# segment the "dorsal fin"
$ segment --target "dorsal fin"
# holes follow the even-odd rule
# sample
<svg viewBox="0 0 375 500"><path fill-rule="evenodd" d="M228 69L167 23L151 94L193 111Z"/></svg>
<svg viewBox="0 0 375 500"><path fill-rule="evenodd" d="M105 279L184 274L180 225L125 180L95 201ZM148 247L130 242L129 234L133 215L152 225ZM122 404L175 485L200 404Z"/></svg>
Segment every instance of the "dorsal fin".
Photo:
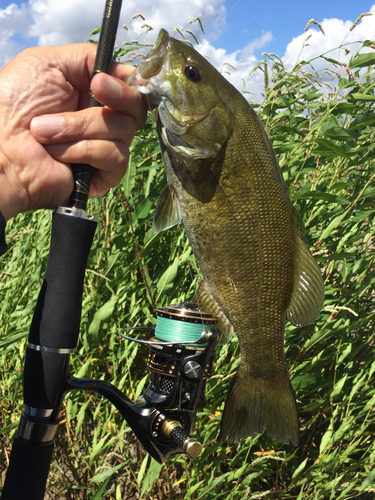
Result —
<svg viewBox="0 0 375 500"><path fill-rule="evenodd" d="M152 227L155 234L159 232L170 228L177 224L181 222L180 209L180 205L175 191L173 187L168 184L163 191L157 204Z"/></svg>
<svg viewBox="0 0 375 500"><path fill-rule="evenodd" d="M296 239L296 253L294 273L293 290L290 303L286 311L288 320L295 326L301 326L306 325L315 321L319 314L323 305L324 297L324 286L321 272L316 262L302 238L299 230L297 230Z"/></svg>

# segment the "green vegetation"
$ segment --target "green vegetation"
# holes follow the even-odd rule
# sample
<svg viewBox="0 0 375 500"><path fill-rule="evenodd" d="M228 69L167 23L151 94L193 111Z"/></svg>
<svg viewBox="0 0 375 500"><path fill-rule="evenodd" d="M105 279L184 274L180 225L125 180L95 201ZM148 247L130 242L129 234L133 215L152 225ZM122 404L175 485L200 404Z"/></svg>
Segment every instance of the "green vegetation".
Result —
<svg viewBox="0 0 375 500"><path fill-rule="evenodd" d="M330 90L314 70L314 64L301 63L291 72L287 72L278 58L269 55L257 70L268 71L264 102L257 108L278 156L302 232L323 271L326 289L325 306L316 324L301 329L286 325L285 351L298 403L302 438L299 448L274 442L266 435L251 437L240 444L230 446L217 440L223 405L241 355L236 337L217 351L216 373L208 383L206 409L198 415L196 437L206 446L200 459L191 460L181 455L160 466L148 457L116 410L100 396L74 393L65 399L46 499L168 499L225 500L270 499L373 499L375 490L375 330L375 261L374 242L375 186L374 151L375 53L366 49L374 43L367 40L346 69L325 54ZM143 392L148 378L146 366L147 349L121 339L119 332L123 327L155 323L154 308L192 298L199 273L182 226L154 236L151 227L155 205L166 182L152 118L133 142L128 171L121 184L104 198L92 201L90 210L101 216L86 273L80 343L77 354L71 358L71 369L77 376L109 380L134 400ZM7 225L9 252L0 260L1 406L0 471L6 468L12 436L22 409L22 368L26 337L47 260L51 212L21 214Z"/></svg>

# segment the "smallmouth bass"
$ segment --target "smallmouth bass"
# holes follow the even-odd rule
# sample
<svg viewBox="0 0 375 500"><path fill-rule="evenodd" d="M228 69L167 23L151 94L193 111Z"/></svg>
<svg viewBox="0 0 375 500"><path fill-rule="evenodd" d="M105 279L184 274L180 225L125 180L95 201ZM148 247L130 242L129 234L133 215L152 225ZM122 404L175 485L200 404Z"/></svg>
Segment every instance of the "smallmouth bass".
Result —
<svg viewBox="0 0 375 500"><path fill-rule="evenodd" d="M167 229L182 220L203 276L197 294L199 304L220 318L218 329L228 340L234 328L238 336L241 349L241 362L226 402L221 424L221 437L235 442L264 430L276 440L299 445L299 426L295 398L284 358L284 341L285 315L294 325L301 326L313 322L320 313L324 297L324 288L320 270L304 242L296 223L291 202L271 143L258 117L244 97L202 56L188 45L169 37L165 30L161 30L155 46L126 81L158 107L157 128L169 183L158 202L153 225L155 232Z"/></svg>

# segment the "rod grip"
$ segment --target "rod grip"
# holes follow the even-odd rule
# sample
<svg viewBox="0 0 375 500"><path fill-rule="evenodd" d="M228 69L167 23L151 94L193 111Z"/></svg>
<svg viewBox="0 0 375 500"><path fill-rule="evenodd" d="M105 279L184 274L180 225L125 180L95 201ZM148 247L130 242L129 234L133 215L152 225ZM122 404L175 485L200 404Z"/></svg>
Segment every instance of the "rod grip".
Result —
<svg viewBox="0 0 375 500"><path fill-rule="evenodd" d="M43 500L45 491L46 484L54 447L53 442L47 443L31 443L18 437L13 442L10 458L10 464L7 473L1 497L1 500Z"/></svg>
<svg viewBox="0 0 375 500"><path fill-rule="evenodd" d="M33 344L53 348L76 348L81 320L81 305L85 270L88 257L96 226L95 221L59 213L55 213L53 219L50 250L46 273L30 329L29 341Z"/></svg>

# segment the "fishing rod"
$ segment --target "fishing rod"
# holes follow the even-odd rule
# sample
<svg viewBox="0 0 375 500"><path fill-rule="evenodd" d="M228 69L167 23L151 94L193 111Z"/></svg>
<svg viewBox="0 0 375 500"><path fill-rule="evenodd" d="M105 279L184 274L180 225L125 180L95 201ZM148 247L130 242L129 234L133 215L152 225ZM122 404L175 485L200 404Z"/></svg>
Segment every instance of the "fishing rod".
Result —
<svg viewBox="0 0 375 500"><path fill-rule="evenodd" d="M192 437L196 413L205 406L205 383L212 373L217 337L215 329L218 319L191 303L184 303L157 310L157 321L150 340L144 341L122 334L127 340L149 344L148 367L151 373L150 385L135 403L110 383L100 380L78 379L69 373L69 359L77 347L81 318L83 286L86 266L97 223L96 216L86 211L93 168L89 164L72 165L74 188L68 207L58 207L53 216L49 257L43 282L30 328L24 368L24 408L13 444L1 500L43 500L54 447L54 438L59 426L59 415L63 399L71 391L83 391L96 392L104 396L116 406L145 449L161 464L176 453L185 453L195 458L201 453L202 445ZM121 7L122 0L107 0L105 8L93 74L100 72L109 72ZM88 107L102 105L89 93Z"/></svg>

